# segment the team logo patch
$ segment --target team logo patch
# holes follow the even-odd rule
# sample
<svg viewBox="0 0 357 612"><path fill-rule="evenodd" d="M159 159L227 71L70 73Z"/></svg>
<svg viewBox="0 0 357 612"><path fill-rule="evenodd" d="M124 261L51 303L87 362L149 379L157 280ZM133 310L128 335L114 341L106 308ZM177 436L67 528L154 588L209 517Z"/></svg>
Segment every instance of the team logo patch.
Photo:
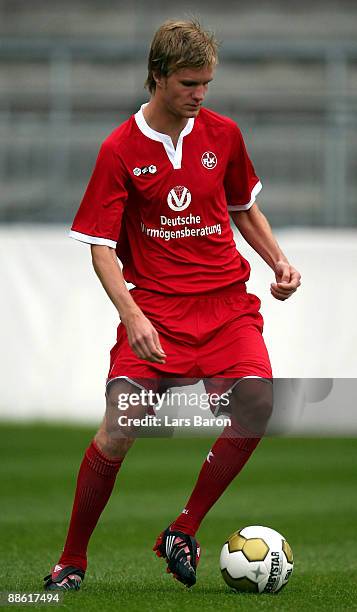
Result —
<svg viewBox="0 0 357 612"><path fill-rule="evenodd" d="M181 186L176 186L172 189L171 189L167 197L167 202L169 207L176 212L180 212L186 209L190 205L192 197L190 192L187 187Z"/></svg>
<svg viewBox="0 0 357 612"><path fill-rule="evenodd" d="M157 167L154 165L150 165L148 166L144 166L140 168L139 167L135 167L133 170L133 174L136 176L144 175L149 174L155 174L157 171Z"/></svg>
<svg viewBox="0 0 357 612"><path fill-rule="evenodd" d="M204 167L209 170L215 168L217 164L217 159L216 155L212 152L211 151L207 151L202 155L201 160L201 162Z"/></svg>

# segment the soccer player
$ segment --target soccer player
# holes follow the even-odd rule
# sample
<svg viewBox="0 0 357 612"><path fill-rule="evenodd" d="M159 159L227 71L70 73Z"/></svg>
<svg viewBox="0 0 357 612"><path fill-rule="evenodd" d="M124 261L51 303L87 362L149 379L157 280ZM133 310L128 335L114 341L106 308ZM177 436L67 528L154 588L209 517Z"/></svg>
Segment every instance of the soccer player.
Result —
<svg viewBox="0 0 357 612"><path fill-rule="evenodd" d="M235 122L202 106L217 63L217 44L215 38L194 21L164 22L155 35L149 52L147 85L151 100L114 131L102 144L94 170L71 230L71 237L90 244L94 269L120 317L116 344L112 350L106 390L106 412L101 426L85 453L79 472L71 519L63 553L44 584L47 589L79 589L87 567L87 547L90 537L111 494L118 471L135 438L135 429L119 425L118 398L123 394L130 398L141 389L157 391L170 385L172 379L205 379L207 388L217 380L226 380L231 393L232 419L209 451L185 508L158 537L154 549L168 564L168 571L188 587L194 585L200 549L195 536L203 518L244 466L259 442L272 407L271 366L262 335L263 324L259 299L245 290L251 267L237 250L230 225L230 216L242 235L272 269L275 277L270 289L273 297L281 301L289 298L300 285L300 274L291 266L279 247L266 220L255 200L262 187L247 153L241 133ZM130 415L143 414L146 407L132 405ZM129 292L124 281L132 283L136 287Z"/></svg>

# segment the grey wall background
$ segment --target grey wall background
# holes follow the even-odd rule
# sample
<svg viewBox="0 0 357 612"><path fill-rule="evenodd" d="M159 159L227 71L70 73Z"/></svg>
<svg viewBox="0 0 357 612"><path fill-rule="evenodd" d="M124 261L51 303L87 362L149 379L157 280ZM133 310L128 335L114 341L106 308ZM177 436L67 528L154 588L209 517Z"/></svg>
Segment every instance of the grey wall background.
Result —
<svg viewBox="0 0 357 612"><path fill-rule="evenodd" d="M113 128L133 113L148 96L144 89L147 51L154 31L164 19L198 16L206 27L214 29L222 42L219 67L206 104L236 119L242 129L257 171L264 185L260 203L273 225L349 227L357 225L356 168L357 140L357 3L346 1L243 1L165 3L160 1L126 3L113 0L81 0L43 1L0 0L0 222L71 222L89 178L100 143Z"/></svg>

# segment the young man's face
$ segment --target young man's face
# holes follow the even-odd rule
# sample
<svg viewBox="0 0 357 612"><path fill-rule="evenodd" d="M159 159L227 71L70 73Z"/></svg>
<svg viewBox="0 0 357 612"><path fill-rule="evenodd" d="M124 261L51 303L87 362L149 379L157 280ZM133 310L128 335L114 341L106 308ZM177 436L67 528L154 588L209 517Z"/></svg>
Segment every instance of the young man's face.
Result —
<svg viewBox="0 0 357 612"><path fill-rule="evenodd" d="M199 69L187 68L183 68L176 71L168 77L160 77L156 83L156 91L155 96L159 97L166 107L169 113L181 118L193 118L197 116L204 99L207 92L209 82L213 79L214 71L214 67L204 67Z"/></svg>

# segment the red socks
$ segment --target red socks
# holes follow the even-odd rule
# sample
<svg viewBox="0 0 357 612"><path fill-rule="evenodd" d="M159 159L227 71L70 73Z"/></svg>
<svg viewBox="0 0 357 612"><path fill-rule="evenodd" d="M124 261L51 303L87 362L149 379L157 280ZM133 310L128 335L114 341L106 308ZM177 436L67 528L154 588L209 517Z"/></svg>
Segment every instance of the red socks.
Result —
<svg viewBox="0 0 357 612"><path fill-rule="evenodd" d="M194 536L199 527L201 522L210 509L222 494L234 478L242 469L261 439L257 437L248 437L250 432L235 424L234 428L230 425L226 427L209 452L199 474L197 482L186 506L182 512L171 525L171 529L180 530L189 535Z"/></svg>
<svg viewBox="0 0 357 612"><path fill-rule="evenodd" d="M69 528L64 549L59 561L63 565L72 565L86 571L87 561L86 555L89 539L110 496L115 482L116 476L121 465L123 459L111 459L105 456L93 441L86 451L79 471L75 496Z"/></svg>
<svg viewBox="0 0 357 612"><path fill-rule="evenodd" d="M72 565L85 571L87 566L87 548L90 537L111 494L122 459L110 459L103 454L93 441L86 451L79 471L75 496L69 528L65 545L63 552L58 563L64 565ZM261 439L257 437L249 437L249 432L236 424L226 427L209 452L200 472L194 489L184 510L172 524L170 528L182 531L190 535L194 536L206 514L222 494L234 478L242 469Z"/></svg>

